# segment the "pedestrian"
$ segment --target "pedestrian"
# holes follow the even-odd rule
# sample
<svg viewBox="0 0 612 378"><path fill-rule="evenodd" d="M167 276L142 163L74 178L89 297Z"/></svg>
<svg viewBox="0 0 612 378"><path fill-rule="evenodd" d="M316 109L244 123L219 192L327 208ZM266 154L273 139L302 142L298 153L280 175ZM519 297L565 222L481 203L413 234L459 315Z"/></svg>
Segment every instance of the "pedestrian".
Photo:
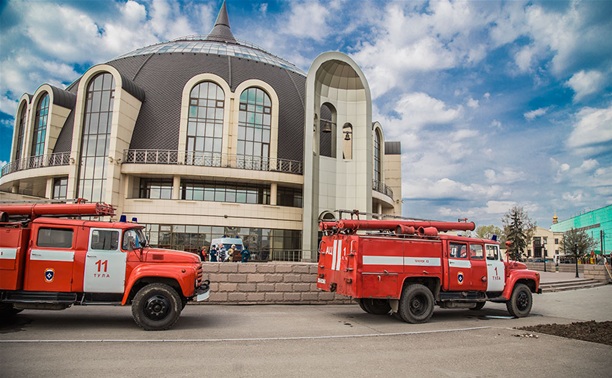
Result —
<svg viewBox="0 0 612 378"><path fill-rule="evenodd" d="M213 245L211 248L209 255L210 261L213 262L217 262L218 255L218 251L216 245Z"/></svg>
<svg viewBox="0 0 612 378"><path fill-rule="evenodd" d="M201 257L202 261L207 261L207 251L206 246L202 246L201 251Z"/></svg>
<svg viewBox="0 0 612 378"><path fill-rule="evenodd" d="M229 262L233 262L234 260L235 245L233 243L228 251L228 260Z"/></svg>
<svg viewBox="0 0 612 378"><path fill-rule="evenodd" d="M218 257L220 262L224 262L227 261L227 253L225 248L222 244L219 248L218 253Z"/></svg>
<svg viewBox="0 0 612 378"><path fill-rule="evenodd" d="M250 253L246 247L245 246L241 252L241 262L244 263L248 262L248 261L250 258Z"/></svg>

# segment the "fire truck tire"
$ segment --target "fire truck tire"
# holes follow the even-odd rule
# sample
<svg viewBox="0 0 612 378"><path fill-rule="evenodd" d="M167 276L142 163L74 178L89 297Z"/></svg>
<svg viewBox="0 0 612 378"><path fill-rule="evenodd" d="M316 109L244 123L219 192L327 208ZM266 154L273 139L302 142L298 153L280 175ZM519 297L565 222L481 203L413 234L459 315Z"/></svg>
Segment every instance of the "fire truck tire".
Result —
<svg viewBox="0 0 612 378"><path fill-rule="evenodd" d="M419 284L410 284L404 288L399 304L399 314L405 322L416 324L417 323L425 323L430 319L433 313L435 301L432 293L426 286Z"/></svg>
<svg viewBox="0 0 612 378"><path fill-rule="evenodd" d="M514 288L510 300L506 302L507 309L510 314L515 317L519 318L528 316L532 307L532 297L531 290L524 284L517 284Z"/></svg>
<svg viewBox="0 0 612 378"><path fill-rule="evenodd" d="M485 306L486 302L482 301L484 302L477 302L474 307L471 307L470 310L474 310L475 311L480 310Z"/></svg>
<svg viewBox="0 0 612 378"><path fill-rule="evenodd" d="M384 299L361 298L358 302L362 310L363 310L367 313L377 315L386 315L391 311L391 307L388 300Z"/></svg>
<svg viewBox="0 0 612 378"><path fill-rule="evenodd" d="M144 287L138 291L132 303L132 314L135 321L139 326L145 330L166 330L170 328L175 324L179 317L182 309L182 304L180 296L171 286L161 283L152 283Z"/></svg>

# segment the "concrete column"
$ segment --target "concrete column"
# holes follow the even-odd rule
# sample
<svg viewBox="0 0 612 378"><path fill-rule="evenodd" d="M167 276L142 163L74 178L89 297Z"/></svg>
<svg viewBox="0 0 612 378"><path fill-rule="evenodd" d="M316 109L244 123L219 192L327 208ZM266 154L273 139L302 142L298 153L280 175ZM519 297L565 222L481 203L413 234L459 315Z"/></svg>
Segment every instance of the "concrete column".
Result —
<svg viewBox="0 0 612 378"><path fill-rule="evenodd" d="M272 183L270 187L270 205L277 205L277 196L278 184L276 183Z"/></svg>
<svg viewBox="0 0 612 378"><path fill-rule="evenodd" d="M181 177L179 176L173 176L173 182L172 195L172 199L177 200L181 199L180 198L180 185Z"/></svg>

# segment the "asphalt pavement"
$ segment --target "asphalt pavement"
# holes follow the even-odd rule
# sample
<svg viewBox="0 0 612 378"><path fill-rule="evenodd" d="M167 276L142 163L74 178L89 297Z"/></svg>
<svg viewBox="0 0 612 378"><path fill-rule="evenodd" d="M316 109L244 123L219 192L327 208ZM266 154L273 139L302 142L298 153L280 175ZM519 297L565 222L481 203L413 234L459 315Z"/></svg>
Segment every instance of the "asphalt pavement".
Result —
<svg viewBox="0 0 612 378"><path fill-rule="evenodd" d="M72 376L118 377L182 376L189 377L377 377L389 376L412 377L609 377L612 370L612 346L517 330L523 326L593 320L599 321L612 320L612 284L601 287L535 295L531 316L519 319L510 318L504 304L489 303L480 311L457 309L436 309L430 322L425 324L406 324L389 315L377 316L364 313L357 305L249 306L209 305L188 305L173 329L161 332L144 332L132 321L130 309L121 307L75 307L62 311L24 311L12 321L0 324L0 377Z"/></svg>

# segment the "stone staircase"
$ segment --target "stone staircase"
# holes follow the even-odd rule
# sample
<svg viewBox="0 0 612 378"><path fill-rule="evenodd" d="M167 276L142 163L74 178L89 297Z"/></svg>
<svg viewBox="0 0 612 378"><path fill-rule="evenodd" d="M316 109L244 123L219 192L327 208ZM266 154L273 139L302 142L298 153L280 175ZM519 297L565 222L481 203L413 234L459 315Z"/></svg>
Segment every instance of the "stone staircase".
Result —
<svg viewBox="0 0 612 378"><path fill-rule="evenodd" d="M556 282L542 283L540 285L543 293L550 292L557 292L562 291L573 290L603 286L607 284L605 281L596 280L592 279L573 279L575 280L560 281Z"/></svg>

